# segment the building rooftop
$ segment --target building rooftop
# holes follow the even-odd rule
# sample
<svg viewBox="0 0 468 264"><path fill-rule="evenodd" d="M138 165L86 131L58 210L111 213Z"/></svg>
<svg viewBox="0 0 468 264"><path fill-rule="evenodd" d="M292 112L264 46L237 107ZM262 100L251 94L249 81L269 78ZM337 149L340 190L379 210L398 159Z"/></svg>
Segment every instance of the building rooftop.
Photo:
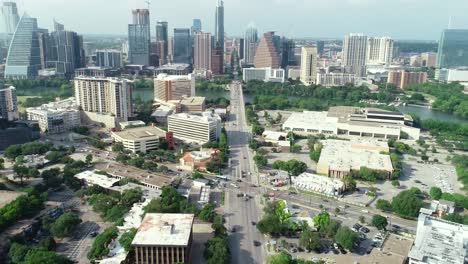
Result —
<svg viewBox="0 0 468 264"><path fill-rule="evenodd" d="M205 103L205 97L186 97L182 99L181 98L180 104L185 105L193 105L197 106L198 105L203 105L201 104Z"/></svg>
<svg viewBox="0 0 468 264"><path fill-rule="evenodd" d="M27 112L33 112L45 114L50 114L68 112L78 112L79 110L79 106L77 105L74 97L72 97L61 101L51 102L47 104L44 104L38 107L33 107L27 108Z"/></svg>
<svg viewBox="0 0 468 264"><path fill-rule="evenodd" d="M112 132L112 135L120 138L124 140L128 140L131 141L148 138L153 137L165 137L167 132L157 127L149 126L144 126L146 127L142 127L130 128L122 131L116 132Z"/></svg>
<svg viewBox="0 0 468 264"><path fill-rule="evenodd" d="M93 185L97 185L107 189L109 189L113 186L118 182L120 181L119 179L115 178L105 175L97 173L96 174L96 170L92 171L84 171L75 175L76 178L86 181L89 184Z"/></svg>
<svg viewBox="0 0 468 264"><path fill-rule="evenodd" d="M151 214L146 214L133 240L132 245L137 246L143 246L147 245L152 246L187 246L192 232L192 227L194 219L194 214Z"/></svg>
<svg viewBox="0 0 468 264"><path fill-rule="evenodd" d="M167 64L160 66L155 69L159 70L184 70L190 67L190 65L189 64L179 63L176 63L172 64Z"/></svg>
<svg viewBox="0 0 468 264"><path fill-rule="evenodd" d="M144 126L146 125L145 122L144 122L140 120L133 120L135 121L120 122L119 124L122 129L125 129L126 127L133 126L131 127L138 126Z"/></svg>
<svg viewBox="0 0 468 264"><path fill-rule="evenodd" d="M451 264L466 263L468 256L468 251L466 250L468 246L468 225L464 225L435 218L421 212L418 219L418 224L416 237L414 245L409 253L408 258L430 264Z"/></svg>
<svg viewBox="0 0 468 264"><path fill-rule="evenodd" d="M180 113L171 115L167 118L172 119L181 119L190 120L196 122L203 122L203 123L212 121L216 120L220 120L220 117L217 115L210 112L205 112L201 114L203 115L190 114L186 113Z"/></svg>
<svg viewBox="0 0 468 264"><path fill-rule="evenodd" d="M157 75L156 80L163 81L168 81L183 80L188 81L192 79L192 75L191 74L185 75L170 75L165 73L161 73Z"/></svg>
<svg viewBox="0 0 468 264"><path fill-rule="evenodd" d="M337 124L338 118L328 117L327 112L323 112L303 111L305 112L293 113L290 116L283 125L283 127L302 127L307 130L308 129L315 129L320 126L323 130L336 131L337 129Z"/></svg>
<svg viewBox="0 0 468 264"><path fill-rule="evenodd" d="M358 139L349 141L343 140L326 140L322 141L323 147L318 164L326 164L331 170L342 171L346 172L352 170L358 170L362 167L366 167L370 169L386 171L393 171L393 167L389 155L381 154L379 153L382 151L388 152L389 150L387 143L369 139L360 138Z"/></svg>
<svg viewBox="0 0 468 264"><path fill-rule="evenodd" d="M152 172L150 173L144 170L129 166L127 166L117 163L100 163L96 164L96 168L102 171L104 171L113 176L119 178L131 178L137 180L142 183L149 186L149 187L153 186L159 188L172 184L173 180L171 177L163 174L154 173Z"/></svg>

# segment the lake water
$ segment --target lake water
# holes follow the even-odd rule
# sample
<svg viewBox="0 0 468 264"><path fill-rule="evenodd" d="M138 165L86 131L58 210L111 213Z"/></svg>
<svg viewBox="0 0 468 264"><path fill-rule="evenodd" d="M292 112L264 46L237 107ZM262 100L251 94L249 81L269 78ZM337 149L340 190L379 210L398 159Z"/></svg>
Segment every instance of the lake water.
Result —
<svg viewBox="0 0 468 264"><path fill-rule="evenodd" d="M431 119L436 119L436 120L452 122L459 123L468 123L468 120L462 118L451 114L431 109L424 107L411 105L407 105L405 106L401 105L397 107L397 109L404 113L414 113L418 115L422 120Z"/></svg>

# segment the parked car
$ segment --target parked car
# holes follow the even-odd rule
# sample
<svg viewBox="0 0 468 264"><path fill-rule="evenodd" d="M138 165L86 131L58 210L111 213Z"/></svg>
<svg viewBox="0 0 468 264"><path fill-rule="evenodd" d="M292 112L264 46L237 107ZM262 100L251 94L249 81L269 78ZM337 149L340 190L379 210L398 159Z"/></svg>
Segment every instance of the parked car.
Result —
<svg viewBox="0 0 468 264"><path fill-rule="evenodd" d="M359 230L362 226L363 225L361 225L357 223L353 225L352 229L354 232L358 232Z"/></svg>
<svg viewBox="0 0 468 264"><path fill-rule="evenodd" d="M259 247L261 244L262 243L256 240L253 241L254 246Z"/></svg>
<svg viewBox="0 0 468 264"><path fill-rule="evenodd" d="M370 230L369 229L365 227L361 227L360 230L360 231L364 233L368 233Z"/></svg>

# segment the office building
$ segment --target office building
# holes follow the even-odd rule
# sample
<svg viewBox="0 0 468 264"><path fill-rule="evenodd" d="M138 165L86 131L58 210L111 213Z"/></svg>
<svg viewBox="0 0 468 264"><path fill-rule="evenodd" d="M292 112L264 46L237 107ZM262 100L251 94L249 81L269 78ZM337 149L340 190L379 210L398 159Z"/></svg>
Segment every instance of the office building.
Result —
<svg viewBox="0 0 468 264"><path fill-rule="evenodd" d="M28 120L38 121L40 129L44 133L54 134L61 133L72 130L74 128L80 126L81 123L79 106L76 103L75 98L70 98L62 101L53 102L36 107L27 108L26 110L28 118Z"/></svg>
<svg viewBox="0 0 468 264"><path fill-rule="evenodd" d="M192 143L204 144L208 142L217 140L221 132L221 118L217 115L213 114L210 112L205 112L200 115L189 114L183 113L175 114L168 117L168 131L173 132L174 138L187 142Z"/></svg>
<svg viewBox="0 0 468 264"><path fill-rule="evenodd" d="M321 194L329 196L338 196L346 191L346 187L342 181L338 179L335 179L323 176L305 172L295 177L291 177L294 186L298 189L302 190Z"/></svg>
<svg viewBox="0 0 468 264"><path fill-rule="evenodd" d="M316 82L317 85L321 85L327 87L331 87L342 86L349 85L347 84L355 85L356 81L356 77L355 74L339 73L317 73Z"/></svg>
<svg viewBox="0 0 468 264"><path fill-rule="evenodd" d="M244 68L243 71L243 81L247 83L248 82L254 80L262 81L267 82L275 82L284 83L285 79L285 70L283 69L274 69L267 67L269 68Z"/></svg>
<svg viewBox="0 0 468 264"><path fill-rule="evenodd" d="M154 80L154 92L155 100L166 102L172 100L179 100L185 97L190 97L195 96L195 77L191 74L185 75L175 75L159 74Z"/></svg>
<svg viewBox="0 0 468 264"><path fill-rule="evenodd" d="M132 117L132 83L126 79L112 78L92 77L80 76L75 78L74 82L75 90L75 98L77 103L83 111L93 113L108 115L112 116L118 121L127 121L129 117Z"/></svg>
<svg viewBox="0 0 468 264"><path fill-rule="evenodd" d="M122 131L112 132L111 135L114 141L122 143L125 150L131 151L133 153L146 153L149 151L154 150L159 148L159 143L161 138L166 138L166 131L153 126L144 126L142 127L129 128Z"/></svg>
<svg viewBox="0 0 468 264"><path fill-rule="evenodd" d="M196 32L202 31L202 24L201 19L193 19L192 28L191 27L192 31L192 35L193 34Z"/></svg>
<svg viewBox="0 0 468 264"><path fill-rule="evenodd" d="M245 45L245 40L244 38L240 38L239 41L238 49L237 50L239 55L239 59L242 60L244 59Z"/></svg>
<svg viewBox="0 0 468 264"><path fill-rule="evenodd" d="M214 43L214 48L215 48L219 49L223 55L225 50L224 43L224 36L225 38L224 31L224 1L222 0L218 0L217 2L215 14L215 28Z"/></svg>
<svg viewBox="0 0 468 264"><path fill-rule="evenodd" d="M394 40L389 37L368 37L367 52L367 60L366 58L367 64L371 65L378 64L390 65L393 58Z"/></svg>
<svg viewBox="0 0 468 264"><path fill-rule="evenodd" d="M200 113L205 111L206 104L205 103L205 97L198 97L194 96L192 97L185 97L180 100L177 104L179 109L181 112L190 113Z"/></svg>
<svg viewBox="0 0 468 264"><path fill-rule="evenodd" d="M116 69L118 69L123 67L122 56L122 52L118 50L97 50L96 53L96 66L102 67L106 67Z"/></svg>
<svg viewBox="0 0 468 264"><path fill-rule="evenodd" d="M359 77L365 76L366 55L367 49L367 36L360 34L350 34L345 37L343 45L343 64L348 72L355 74Z"/></svg>
<svg viewBox="0 0 468 264"><path fill-rule="evenodd" d="M397 88L404 89L411 85L415 84L419 84L427 82L427 73L425 72L410 72L402 70L400 71L390 71L388 74L388 79L387 83L394 84Z"/></svg>
<svg viewBox="0 0 468 264"><path fill-rule="evenodd" d="M254 58L257 45L258 41L258 32L257 30L253 24L249 24L244 36L244 61L246 65L253 65Z"/></svg>
<svg viewBox="0 0 468 264"><path fill-rule="evenodd" d="M416 237L412 248L408 255L408 264L433 264L431 263L445 264L466 263L468 258L468 251L466 250L468 247L468 225L461 224L447 221L437 218L425 213L421 212L418 218Z"/></svg>
<svg viewBox="0 0 468 264"><path fill-rule="evenodd" d="M381 152L389 153L389 148L386 142L368 138L354 138L350 141L340 140L322 140L321 143L323 145L318 163L317 164L317 173L323 175L333 178L343 179L345 176L350 175L354 172L359 172L362 167L368 168L369 170L379 172L385 179L390 179L393 172L393 166L389 155L385 154L381 154Z"/></svg>
<svg viewBox="0 0 468 264"><path fill-rule="evenodd" d="M46 60L47 68L53 68L56 75L69 77L73 74L76 68L80 68L85 66L85 57L82 37L75 32L65 30L63 25L55 21L54 24L55 31L50 34L48 43L47 44Z"/></svg>
<svg viewBox="0 0 468 264"><path fill-rule="evenodd" d="M174 31L174 41L173 62L176 63L183 63L190 64L192 63L191 54L190 29L180 28L175 28Z"/></svg>
<svg viewBox="0 0 468 264"><path fill-rule="evenodd" d="M16 88L12 86L5 88L0 87L0 119L11 121L19 119L19 114L17 106L17 101Z"/></svg>
<svg viewBox="0 0 468 264"><path fill-rule="evenodd" d="M150 26L149 9L137 9L132 11L133 19L133 23L128 25L129 52L128 57L130 64L141 65L149 65L150 53Z"/></svg>
<svg viewBox="0 0 468 264"><path fill-rule="evenodd" d="M301 52L301 72L300 79L302 83L306 85L310 85L316 83L317 71L317 49L313 47L302 47Z"/></svg>
<svg viewBox="0 0 468 264"><path fill-rule="evenodd" d="M194 37L194 70L200 70L211 71L211 66L212 52L211 45L212 47L211 38L211 34L199 31L196 31Z"/></svg>
<svg viewBox="0 0 468 264"><path fill-rule="evenodd" d="M168 44L169 46L168 27L168 22L162 21L157 21L156 26L156 41L160 43L162 42L163 44L163 48L164 52L160 55L160 59L161 59L165 62L167 61L167 57L169 53Z"/></svg>
<svg viewBox="0 0 468 264"><path fill-rule="evenodd" d="M421 57L421 65L419 66L430 68L436 67L437 57L437 53L429 52L425 52L427 53L422 53L420 57Z"/></svg>
<svg viewBox="0 0 468 264"><path fill-rule="evenodd" d="M389 138L399 139L402 132L408 133L410 139L416 140L419 139L420 130L411 126L413 121L411 117L398 112L393 112L370 108L366 108L339 106L337 107L331 107L328 112L320 112L306 111L298 113L293 113L282 126L283 131L290 132L305 136L317 134L334 135L341 135L365 137L371 137L379 139L391 139Z"/></svg>
<svg viewBox="0 0 468 264"><path fill-rule="evenodd" d="M10 35L14 34L17 26L19 22L20 18L18 14L18 11L17 6L15 2L10 2L6 1L8 2L3 2L1 9L1 11L3 19L4 28L4 32Z"/></svg>
<svg viewBox="0 0 468 264"><path fill-rule="evenodd" d="M280 46L281 54L281 68L285 68L290 65L294 65L296 64L295 57L295 44L294 40L285 38L283 37L281 40L281 48Z"/></svg>
<svg viewBox="0 0 468 264"><path fill-rule="evenodd" d="M39 45L38 34L37 19L24 14L21 18L11 41L6 62L4 75L5 79L34 79L38 74L39 69L41 69L40 50Z"/></svg>
<svg viewBox="0 0 468 264"><path fill-rule="evenodd" d="M256 68L263 68L268 67L275 68L280 68L280 61L277 49L273 41L274 36L274 32L266 32L263 36L258 45L256 50L253 63Z"/></svg>
<svg viewBox="0 0 468 264"><path fill-rule="evenodd" d="M189 263L193 238L193 230L194 214L158 214L148 213L145 216L132 242L132 246L135 253L135 264L155 264L178 263Z"/></svg>
<svg viewBox="0 0 468 264"><path fill-rule="evenodd" d="M320 56L324 54L325 46L325 42L323 41L318 41L316 42L317 52L319 56Z"/></svg>
<svg viewBox="0 0 468 264"><path fill-rule="evenodd" d="M223 74L224 70L224 58L223 56L224 54L220 48L214 48L213 50L212 48L211 63L211 70L213 74Z"/></svg>
<svg viewBox="0 0 468 264"><path fill-rule="evenodd" d="M459 67L468 66L468 29L447 29L442 32L439 44L437 58L437 68L455 68Z"/></svg>

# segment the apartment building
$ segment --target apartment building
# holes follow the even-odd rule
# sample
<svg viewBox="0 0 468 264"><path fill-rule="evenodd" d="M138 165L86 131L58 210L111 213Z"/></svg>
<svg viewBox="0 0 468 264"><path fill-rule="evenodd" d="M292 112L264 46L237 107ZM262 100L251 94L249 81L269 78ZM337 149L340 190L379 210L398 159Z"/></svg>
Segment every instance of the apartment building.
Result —
<svg viewBox="0 0 468 264"><path fill-rule="evenodd" d="M179 100L185 97L191 97L195 96L195 78L192 74L184 75L177 75L159 74L154 80L154 92L155 100L162 101L166 102L172 100Z"/></svg>

